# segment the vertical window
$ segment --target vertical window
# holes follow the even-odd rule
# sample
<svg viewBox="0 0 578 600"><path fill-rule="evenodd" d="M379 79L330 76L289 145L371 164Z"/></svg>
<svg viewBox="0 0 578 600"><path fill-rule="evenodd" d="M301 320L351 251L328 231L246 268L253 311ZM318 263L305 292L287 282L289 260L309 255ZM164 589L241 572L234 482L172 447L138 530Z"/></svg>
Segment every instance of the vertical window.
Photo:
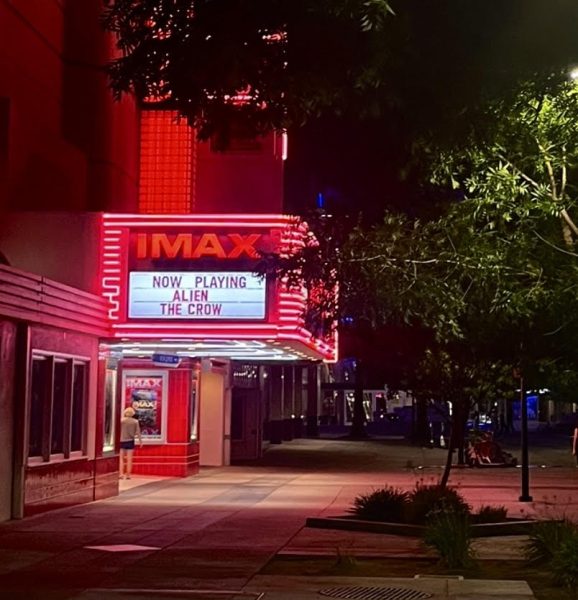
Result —
<svg viewBox="0 0 578 600"><path fill-rule="evenodd" d="M64 423L68 397L67 390L67 362L63 360L55 360L54 365L53 399L52 406L51 435L50 454L64 454L64 449L65 423Z"/></svg>
<svg viewBox="0 0 578 600"><path fill-rule="evenodd" d="M10 141L10 103L8 98L4 97L0 97L0 181L8 165Z"/></svg>
<svg viewBox="0 0 578 600"><path fill-rule="evenodd" d="M84 451L85 427L85 411L86 385L86 365L81 363L76 363L73 367L72 398L71 433L71 441L70 448L71 452Z"/></svg>
<svg viewBox="0 0 578 600"><path fill-rule="evenodd" d="M34 357L32 362L31 379L31 393L29 427L29 457L39 457L43 455L43 446L42 448L45 412L50 403L49 394L49 390L51 387L51 371L52 367L51 362L45 357Z"/></svg>
<svg viewBox="0 0 578 600"><path fill-rule="evenodd" d="M58 357L35 353L32 358L30 398L29 439L29 458L40 458L45 462L53 458L69 458L72 452L83 452L86 428L88 364L71 358Z"/></svg>

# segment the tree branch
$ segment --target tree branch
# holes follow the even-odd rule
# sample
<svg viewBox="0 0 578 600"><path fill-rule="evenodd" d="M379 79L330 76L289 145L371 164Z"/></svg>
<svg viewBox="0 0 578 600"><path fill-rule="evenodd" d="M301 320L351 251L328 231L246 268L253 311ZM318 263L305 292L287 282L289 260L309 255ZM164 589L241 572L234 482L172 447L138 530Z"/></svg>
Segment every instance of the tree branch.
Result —
<svg viewBox="0 0 578 600"><path fill-rule="evenodd" d="M533 179L526 174L513 163L502 154L498 152L497 157L504 161L507 164L518 174L525 180L539 190L539 184Z"/></svg>
<svg viewBox="0 0 578 600"><path fill-rule="evenodd" d="M571 229L574 234L578 236L578 228L570 216L565 208L561 209L560 214L566 222Z"/></svg>
<svg viewBox="0 0 578 600"><path fill-rule="evenodd" d="M549 246L558 251L562 253L573 257L578 258L578 254L574 252L568 251L552 243L548 240L541 236L538 232L534 230L533 232L538 238Z"/></svg>
<svg viewBox="0 0 578 600"><path fill-rule="evenodd" d="M537 144L539 149L543 156L544 162L546 166L550 180L552 192L552 197L555 202L558 201L557 188L554 171L552 165L551 161L547 158L547 154L545 149L538 138L536 136L535 140Z"/></svg>
<svg viewBox="0 0 578 600"><path fill-rule="evenodd" d="M567 161L566 147L564 144L562 147L562 179L560 193L560 198L563 202L567 181L567 172L566 159Z"/></svg>

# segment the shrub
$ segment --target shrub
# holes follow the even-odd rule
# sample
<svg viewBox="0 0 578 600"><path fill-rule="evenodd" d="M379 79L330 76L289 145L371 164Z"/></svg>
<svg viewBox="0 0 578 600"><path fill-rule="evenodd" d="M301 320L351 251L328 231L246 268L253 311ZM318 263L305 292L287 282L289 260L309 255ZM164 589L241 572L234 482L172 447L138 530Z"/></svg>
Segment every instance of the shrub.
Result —
<svg viewBox="0 0 578 600"><path fill-rule="evenodd" d="M470 519L468 513L463 510L448 508L431 512L425 532L424 541L426 545L433 548L438 552L443 563L450 569L461 569L473 566L474 560L471 544L471 538Z"/></svg>
<svg viewBox="0 0 578 600"><path fill-rule="evenodd" d="M539 522L534 525L528 541L524 549L525 558L532 564L547 564L551 562L558 549L569 539L578 538L578 529L575 524L566 519L558 521L552 520Z"/></svg>
<svg viewBox="0 0 578 600"><path fill-rule="evenodd" d="M403 519L408 498L408 493L392 487L386 486L368 494L362 495L355 498L353 507L348 511L362 519L376 521L382 521L401 522Z"/></svg>
<svg viewBox="0 0 578 600"><path fill-rule="evenodd" d="M432 484L426 485L418 483L409 496L409 503L407 507L407 520L412 523L422 524L425 523L427 515L434 511L444 510L451 511L458 513L470 514L470 507L456 489L443 487L438 484Z"/></svg>
<svg viewBox="0 0 578 600"><path fill-rule="evenodd" d="M481 506L477 513L472 516L472 521L477 524L488 523L497 523L505 521L507 517L507 508L503 506Z"/></svg>
<svg viewBox="0 0 578 600"><path fill-rule="evenodd" d="M569 591L572 598L576 598L578 590L578 537L575 528L573 534L562 542L559 548L555 550L550 566L554 579L558 584L563 586Z"/></svg>

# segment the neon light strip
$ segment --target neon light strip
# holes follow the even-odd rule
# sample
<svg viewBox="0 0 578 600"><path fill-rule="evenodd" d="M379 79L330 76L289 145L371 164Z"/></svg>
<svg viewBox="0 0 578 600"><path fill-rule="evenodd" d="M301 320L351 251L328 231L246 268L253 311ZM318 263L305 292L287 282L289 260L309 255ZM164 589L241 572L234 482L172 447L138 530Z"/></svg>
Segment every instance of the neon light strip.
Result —
<svg viewBox="0 0 578 600"><path fill-rule="evenodd" d="M287 335L284 341L291 341L293 340L304 344L306 347L305 349L321 354L324 358L333 359L335 355L334 351L330 350L324 351L312 345L308 340L304 340L299 336ZM163 334L147 333L143 333L140 337L143 339L163 339ZM237 339L251 339L251 337L237 336ZM300 351L290 346L291 351L300 353ZM193 348L188 352L194 353L197 349ZM175 336L178 338L182 337L183 339L187 339L186 336ZM230 348L229 351L234 351L234 348ZM203 350L200 347L198 350ZM189 343L188 341L182 343Z"/></svg>
<svg viewBox="0 0 578 600"><path fill-rule="evenodd" d="M270 329L275 327L275 323L269 324L238 324L234 323L228 324L217 324L213 325L207 323L203 324L183 322L174 324L170 323L165 324L157 323L150 323L129 323L122 325L122 327L131 328L138 328L149 329L154 328L181 329L185 327L192 329L198 328L223 329L231 330L237 329L241 330L250 329Z"/></svg>
<svg viewBox="0 0 578 600"><path fill-rule="evenodd" d="M167 223L163 222L158 223L150 221L145 223L143 222L135 222L128 221L120 223L120 224L127 227L139 227L164 226L168 227L175 226L200 227L229 227L234 228L241 227L268 228L272 229L276 228L280 228L280 224L276 222L262 223L256 223L252 221L236 222L232 223L216 222L206 221L208 222L197 222L195 221Z"/></svg>
<svg viewBox="0 0 578 600"><path fill-rule="evenodd" d="M201 221L206 219L222 221L238 219L246 220L249 219L256 222L273 219L294 222L298 222L298 217L289 214L269 213L248 214L246 213L229 213L225 214L213 213L206 213L195 215L183 215L151 214L117 213L103 213L103 219L112 221L130 219L148 220L153 219L164 220L168 221L194 219Z"/></svg>

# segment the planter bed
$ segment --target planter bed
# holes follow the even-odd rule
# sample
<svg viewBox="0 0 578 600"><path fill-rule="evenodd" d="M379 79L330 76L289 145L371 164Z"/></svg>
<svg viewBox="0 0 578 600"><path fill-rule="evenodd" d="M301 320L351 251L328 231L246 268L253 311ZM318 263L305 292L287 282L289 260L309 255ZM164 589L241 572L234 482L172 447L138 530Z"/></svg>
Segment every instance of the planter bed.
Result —
<svg viewBox="0 0 578 600"><path fill-rule="evenodd" d="M425 526L421 525L360 520L350 516L342 516L340 517L312 517L306 519L306 527L314 528L356 531L415 537L423 537ZM513 535L528 535L536 521L511 519L503 522L478 524L471 524L472 537L508 536Z"/></svg>

